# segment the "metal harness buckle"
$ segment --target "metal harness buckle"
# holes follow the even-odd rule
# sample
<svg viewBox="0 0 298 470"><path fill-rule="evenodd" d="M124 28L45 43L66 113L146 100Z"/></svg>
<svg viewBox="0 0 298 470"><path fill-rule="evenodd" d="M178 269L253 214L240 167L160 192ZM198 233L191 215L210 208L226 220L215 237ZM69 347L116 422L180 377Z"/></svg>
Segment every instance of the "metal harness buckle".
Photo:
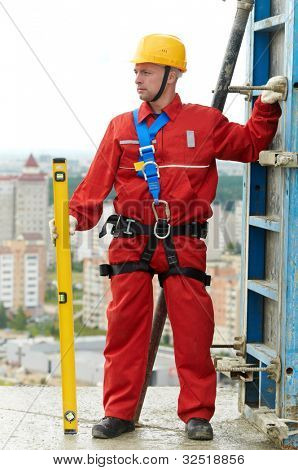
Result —
<svg viewBox="0 0 298 470"><path fill-rule="evenodd" d="M145 181L147 181L147 176L144 170L145 170L145 167L151 164L155 166L157 170L157 177L160 178L159 167L155 161L148 161L144 163L141 169L142 172L144 177Z"/></svg>
<svg viewBox="0 0 298 470"><path fill-rule="evenodd" d="M153 201L152 205L152 209L156 220L153 231L156 238L160 239L164 239L168 237L170 233L171 227L169 223L170 217L170 210L167 201L163 200L158 200L158 204L160 203L164 204L165 207L166 219L159 218L155 207L157 201ZM158 234L158 231L163 233L162 234L162 235ZM167 230L166 232L164 231Z"/></svg>
<svg viewBox="0 0 298 470"><path fill-rule="evenodd" d="M111 235L112 234L114 238L118 238L120 233L119 229L118 231L118 226L120 222L121 216L122 215L119 215L117 221L115 225L114 224L111 231Z"/></svg>
<svg viewBox="0 0 298 470"><path fill-rule="evenodd" d="M143 155L143 150L145 151L144 153L147 153L152 152L153 154L155 153L155 149L153 145L151 143L151 145L140 147L139 148L139 152L142 157Z"/></svg>
<svg viewBox="0 0 298 470"><path fill-rule="evenodd" d="M123 233L129 235L133 235L133 232L130 231L130 227L132 222L136 222L134 221L136 220L129 218L124 222L128 222L126 229L123 232Z"/></svg>

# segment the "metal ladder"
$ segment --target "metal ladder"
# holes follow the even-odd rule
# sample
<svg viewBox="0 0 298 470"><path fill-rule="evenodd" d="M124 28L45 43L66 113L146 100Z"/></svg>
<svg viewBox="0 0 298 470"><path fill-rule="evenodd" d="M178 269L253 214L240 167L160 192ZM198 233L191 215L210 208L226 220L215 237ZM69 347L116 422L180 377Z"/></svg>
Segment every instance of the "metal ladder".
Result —
<svg viewBox="0 0 298 470"><path fill-rule="evenodd" d="M277 133L271 146L271 151L261 154L259 161L245 166L243 182L243 200L241 294L241 313L240 330L245 342L245 362L260 367L273 366L276 374L270 375L263 371L254 372L252 381L240 381L239 410L268 434L279 441L282 447L298 448L298 411L297 404L298 382L298 298L297 275L298 239L298 186L297 163L298 141L298 35L298 0L256 0L254 9L250 18L250 27L249 50L247 67L250 85L263 85L271 76L283 75L288 78L288 100L282 103L282 115ZM291 152L291 164L281 164L277 156L286 152ZM253 90L251 102L247 103L247 117L251 112L252 106L259 92Z"/></svg>

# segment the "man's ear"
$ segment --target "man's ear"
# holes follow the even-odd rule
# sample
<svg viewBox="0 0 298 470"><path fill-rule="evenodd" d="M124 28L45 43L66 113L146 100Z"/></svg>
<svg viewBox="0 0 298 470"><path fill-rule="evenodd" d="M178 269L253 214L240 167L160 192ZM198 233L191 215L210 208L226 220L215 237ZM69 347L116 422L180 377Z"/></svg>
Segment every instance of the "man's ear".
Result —
<svg viewBox="0 0 298 470"><path fill-rule="evenodd" d="M177 79L177 77L175 71L171 70L168 77L167 83L175 83Z"/></svg>

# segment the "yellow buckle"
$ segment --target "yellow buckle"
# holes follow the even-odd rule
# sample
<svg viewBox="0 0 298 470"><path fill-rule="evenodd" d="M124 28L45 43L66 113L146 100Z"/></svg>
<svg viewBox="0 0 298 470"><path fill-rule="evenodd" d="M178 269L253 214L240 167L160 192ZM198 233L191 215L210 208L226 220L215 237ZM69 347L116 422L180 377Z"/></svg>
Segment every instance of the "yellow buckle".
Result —
<svg viewBox="0 0 298 470"><path fill-rule="evenodd" d="M134 165L136 171L142 171L142 169L144 165L144 161L137 161L139 162L135 162Z"/></svg>

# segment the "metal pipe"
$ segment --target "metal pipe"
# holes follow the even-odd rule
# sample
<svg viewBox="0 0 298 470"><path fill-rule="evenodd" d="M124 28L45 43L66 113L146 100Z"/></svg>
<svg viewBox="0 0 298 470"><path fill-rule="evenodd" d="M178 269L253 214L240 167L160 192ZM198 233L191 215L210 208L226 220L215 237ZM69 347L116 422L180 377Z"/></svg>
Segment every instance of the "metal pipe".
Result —
<svg viewBox="0 0 298 470"><path fill-rule="evenodd" d="M138 422L148 386L149 384L153 368L161 337L166 319L167 313L166 304L164 295L162 290L162 294L159 296L153 322L151 337L150 341L148 359L146 373L144 382L139 400L134 417L134 421Z"/></svg>
<svg viewBox="0 0 298 470"><path fill-rule="evenodd" d="M215 367L216 371L221 372L264 372L268 371L268 368L266 367L249 367L245 365L241 366L233 367Z"/></svg>
<svg viewBox="0 0 298 470"><path fill-rule="evenodd" d="M228 92L231 93L239 93L246 94L250 99L251 95L251 91L261 91L265 90L272 91L277 93L281 93L282 97L282 101L285 101L287 99L288 89L288 82L287 77L281 77L278 84L272 85L268 85L268 84L261 86L262 85L255 86L251 86L250 84L239 86L229 86L228 88Z"/></svg>
<svg viewBox="0 0 298 470"><path fill-rule="evenodd" d="M280 93L283 93L284 91L284 86L267 86L263 85L265 86L232 86L228 87L228 92L231 93L235 93L240 91L253 90L265 90L272 91Z"/></svg>
<svg viewBox="0 0 298 470"><path fill-rule="evenodd" d="M231 82L238 56L250 12L252 9L254 4L254 0L247 0L245 1L238 1L236 14L226 51L221 70L219 76L217 84L215 88L215 92L211 106L223 111L229 89L228 88Z"/></svg>

